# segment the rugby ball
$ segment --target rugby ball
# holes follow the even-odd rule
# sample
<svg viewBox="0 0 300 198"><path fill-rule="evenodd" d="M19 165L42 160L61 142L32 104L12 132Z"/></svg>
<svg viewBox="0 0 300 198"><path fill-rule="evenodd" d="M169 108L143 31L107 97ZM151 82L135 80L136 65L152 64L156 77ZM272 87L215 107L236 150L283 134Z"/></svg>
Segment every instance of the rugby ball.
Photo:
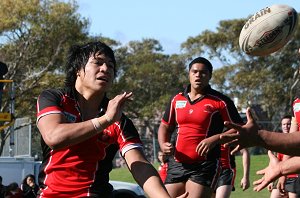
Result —
<svg viewBox="0 0 300 198"><path fill-rule="evenodd" d="M287 5L280 5L276 4L269 7L264 8L252 15L244 25L240 33L239 40L239 46L246 54L256 56L265 56L277 51L285 45L291 38L296 29L298 22L298 17L297 13L295 9Z"/></svg>

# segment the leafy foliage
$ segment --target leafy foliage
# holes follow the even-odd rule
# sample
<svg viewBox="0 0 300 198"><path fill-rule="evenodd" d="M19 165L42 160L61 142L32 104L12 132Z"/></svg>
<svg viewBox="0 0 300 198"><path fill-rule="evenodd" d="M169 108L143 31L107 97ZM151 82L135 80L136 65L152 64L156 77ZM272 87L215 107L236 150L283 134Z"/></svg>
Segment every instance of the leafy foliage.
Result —
<svg viewBox="0 0 300 198"><path fill-rule="evenodd" d="M78 7L75 2L66 3L55 0L48 1L48 0L4 0L0 2L0 7L2 11L0 14L0 31L1 35L0 54L1 60L10 66L5 78L14 80L16 90L15 117L23 117L28 116L35 120L36 105L36 98L42 89L48 88L62 84L62 75L65 53L71 44L88 39L87 29L88 25L88 21L82 18L76 12ZM1 111L7 111L8 103L6 102ZM9 134L9 131L4 132ZM3 143L3 137L1 142Z"/></svg>
<svg viewBox="0 0 300 198"><path fill-rule="evenodd" d="M158 123L159 120L167 102L171 96L174 93L187 82L187 75L182 57L176 55L170 56L162 53L162 48L158 41L153 39L144 39L141 41L132 41L126 46L119 48L116 53L119 60L118 76L117 78L111 95L116 95L123 91L132 91L134 94L134 98L130 105L127 105L127 113L133 118L139 118L153 133L154 131L152 123Z"/></svg>

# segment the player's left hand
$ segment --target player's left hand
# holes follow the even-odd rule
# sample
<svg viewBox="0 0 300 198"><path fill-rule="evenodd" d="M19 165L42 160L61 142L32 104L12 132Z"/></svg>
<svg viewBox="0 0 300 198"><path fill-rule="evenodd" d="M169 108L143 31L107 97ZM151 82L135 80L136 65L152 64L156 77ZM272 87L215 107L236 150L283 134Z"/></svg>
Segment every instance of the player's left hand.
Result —
<svg viewBox="0 0 300 198"><path fill-rule="evenodd" d="M247 190L250 186L250 182L248 177L248 179L244 177L243 177L240 184L241 184L241 189L242 187L243 191Z"/></svg>

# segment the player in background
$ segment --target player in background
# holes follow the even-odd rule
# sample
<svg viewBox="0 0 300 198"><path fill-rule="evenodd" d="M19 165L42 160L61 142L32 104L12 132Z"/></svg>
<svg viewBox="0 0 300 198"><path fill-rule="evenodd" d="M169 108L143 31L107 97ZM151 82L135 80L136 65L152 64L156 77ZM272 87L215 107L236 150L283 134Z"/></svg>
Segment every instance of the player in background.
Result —
<svg viewBox="0 0 300 198"><path fill-rule="evenodd" d="M158 157L159 163L160 163L158 168L158 172L163 182L165 182L166 176L167 176L168 162L168 156L166 155L161 151L158 152Z"/></svg>
<svg viewBox="0 0 300 198"><path fill-rule="evenodd" d="M238 112L232 100L226 96L210 87L209 82L212 76L213 67L211 63L206 59L202 57L198 57L191 61L189 65L189 79L190 83L183 92L180 92L171 98L170 102L167 106L158 131L158 139L161 150L164 154L170 155L168 165L167 177L165 183L166 188L172 197L176 197L188 191L190 197L201 197L206 198L211 196L213 192L217 177L217 170L220 152L219 136L214 136L223 132L224 128L224 121L232 121L236 123L244 123ZM215 137L213 143L208 145L199 145L211 147L210 152L205 153L205 155L201 155L197 152L197 148L200 142L207 137ZM176 131L177 133L175 147L171 141L171 135Z"/></svg>
<svg viewBox="0 0 300 198"><path fill-rule="evenodd" d="M230 154L230 150L229 147L224 147L224 145L221 145L221 149L220 168L220 172L216 187L215 196L215 198L229 198L231 194L232 191L235 191L235 185L236 169L235 156ZM243 172L243 176L240 182L240 185L243 190L243 191L249 188L250 184L249 176L250 168L250 157L248 149L243 149L240 151L242 155Z"/></svg>
<svg viewBox="0 0 300 198"><path fill-rule="evenodd" d="M296 198L297 196L294 188L298 175L296 174L290 174L286 176L281 176L278 180L276 185L272 183L268 185L268 190L272 192L271 193L270 198L276 198L285 197ZM291 128L291 124L292 116L288 115L287 115L281 119L281 125L282 133L288 133L294 129ZM283 161L288 159L290 156L282 154L283 153L277 153L277 157L279 161Z"/></svg>

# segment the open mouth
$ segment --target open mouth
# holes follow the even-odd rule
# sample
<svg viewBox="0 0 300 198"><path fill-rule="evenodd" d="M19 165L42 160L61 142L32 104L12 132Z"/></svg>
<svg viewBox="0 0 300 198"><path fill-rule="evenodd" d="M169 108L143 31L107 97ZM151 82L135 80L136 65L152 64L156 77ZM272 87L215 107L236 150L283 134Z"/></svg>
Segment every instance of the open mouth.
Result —
<svg viewBox="0 0 300 198"><path fill-rule="evenodd" d="M99 80L103 81L108 82L108 79L105 77L98 77L97 80Z"/></svg>

